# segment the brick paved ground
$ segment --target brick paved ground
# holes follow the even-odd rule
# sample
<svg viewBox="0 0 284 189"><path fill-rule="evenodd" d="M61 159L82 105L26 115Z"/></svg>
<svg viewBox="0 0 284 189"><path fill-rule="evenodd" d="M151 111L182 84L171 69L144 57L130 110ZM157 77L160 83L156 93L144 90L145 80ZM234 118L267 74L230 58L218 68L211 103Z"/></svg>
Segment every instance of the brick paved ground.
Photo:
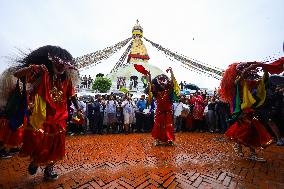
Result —
<svg viewBox="0 0 284 189"><path fill-rule="evenodd" d="M223 138L223 135L203 133L178 133L176 136L176 145L172 147L153 147L150 134L111 135L104 135L100 136L96 135L67 137L66 145L67 153L65 160L61 161L56 165L56 169L61 176L56 182L48 182L43 180L43 172L42 168L35 176L28 175L27 171L28 159L19 158L18 156L5 160L0 160L0 188L92 188L184 188L188 189L195 188L214 188L218 189L225 188L284 188L284 148L272 145L264 151L259 153L269 161L266 163L259 163L241 159L235 155L232 149L232 144Z"/></svg>

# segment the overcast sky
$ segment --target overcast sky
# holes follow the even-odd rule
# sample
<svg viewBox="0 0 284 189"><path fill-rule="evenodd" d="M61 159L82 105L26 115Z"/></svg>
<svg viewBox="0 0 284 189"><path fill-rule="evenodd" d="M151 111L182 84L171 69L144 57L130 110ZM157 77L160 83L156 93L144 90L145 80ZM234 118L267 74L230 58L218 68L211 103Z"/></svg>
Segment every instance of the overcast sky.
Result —
<svg viewBox="0 0 284 189"><path fill-rule="evenodd" d="M99 50L123 40L131 36L131 29L138 18L144 30L144 36L168 48L190 57L221 68L225 68L230 64L237 61L247 61L262 60L269 56L283 56L284 26L284 0L278 0L194 0L145 0L141 1L125 0L52 0L48 1L30 0L0 0L0 73L7 67L7 60L5 56L15 57L19 49L23 50L34 49L47 44L58 45L68 50L75 57ZM172 66L178 80L184 80L205 87L212 88L218 86L218 81L207 77L190 72L180 67L178 62L171 62L147 43L145 43L150 57L149 63L164 69L168 66ZM122 54L123 49L119 55L115 55L107 61L85 73L107 73Z"/></svg>

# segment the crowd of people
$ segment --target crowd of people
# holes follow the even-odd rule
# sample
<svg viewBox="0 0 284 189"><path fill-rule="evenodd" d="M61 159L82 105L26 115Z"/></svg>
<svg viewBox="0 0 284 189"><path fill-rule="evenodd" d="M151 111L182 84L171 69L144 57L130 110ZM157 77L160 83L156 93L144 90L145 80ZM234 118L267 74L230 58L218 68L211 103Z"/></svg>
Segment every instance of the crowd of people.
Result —
<svg viewBox="0 0 284 189"><path fill-rule="evenodd" d="M149 132L153 126L153 122L154 118L153 115L155 108L151 106L147 108L147 100L144 94L140 99L134 99L129 95L125 95L124 97L120 97L113 94L102 96L98 94L94 98L90 96L87 100L79 96L79 105L83 111L84 116L77 119L77 114L75 110L74 112L73 106L70 107L69 112L69 121L68 133L72 135L76 133L79 134L84 134L89 132L95 134L114 133L125 133L127 134L131 132Z"/></svg>
<svg viewBox="0 0 284 189"><path fill-rule="evenodd" d="M148 106L148 100L143 94L140 99L132 99L130 94L122 98L118 96L110 95L102 96L97 94L95 98L91 97L87 100L79 97L79 104L84 111L84 120L79 125L73 118L77 116L72 107L70 109L69 124L70 122L69 134L73 135L74 133L83 134L89 132L98 134L109 133L120 133L141 132L150 132L153 127L156 105L155 98L153 103ZM228 126L225 119L228 118L230 113L229 104L223 102L216 96L209 96L202 92L197 92L189 96L181 96L180 100L173 103L173 108L174 128L176 132L187 131L191 132L196 131L200 132L223 133L227 130ZM127 111L126 122L128 126L125 127L124 118ZM127 102L128 106L123 105Z"/></svg>
<svg viewBox="0 0 284 189"><path fill-rule="evenodd" d="M76 114L71 107L70 111L68 132L70 135L91 133L98 134L119 133L123 133L127 134L132 133L136 133L151 132L153 128L156 109L156 102L154 97L154 103L148 104L148 98L143 94L140 99L133 98L129 95L122 97L111 95L96 95L95 98L91 98L87 100L79 98L79 105L82 107L84 114L83 122L79 123L73 120ZM231 125L226 121L231 117L230 108L230 104L222 101L215 91L212 97L203 92L198 91L190 95L181 96L179 101L174 102L172 106L174 122L174 132L201 132L220 133L224 134ZM271 127L268 121L266 125L268 129L275 138L276 145L284 146L283 135L284 137L284 130L281 126L283 122L283 94L284 88L277 87L275 90L270 93L265 106L270 106L268 107L274 111L273 119L276 127ZM261 117L262 110L260 108L259 113L259 117Z"/></svg>
<svg viewBox="0 0 284 189"><path fill-rule="evenodd" d="M126 77L117 77L117 89L122 89L120 88L126 87Z"/></svg>
<svg viewBox="0 0 284 189"><path fill-rule="evenodd" d="M69 134L78 134L93 133L97 134L118 133L146 132L150 132L153 128L156 105L155 101L150 105L147 104L148 100L146 96L142 95L140 99L132 98L131 95L126 95L125 97L121 97L113 95L97 95L93 98L85 99L79 97L79 104L82 108L84 113L84 121L79 124L74 121L74 116L76 116L76 112L74 112L72 107L70 108L69 123ZM231 117L230 108L230 104L222 101L215 91L214 96L210 96L204 92L198 91L190 95L184 95L180 97L180 100L173 103L173 107L174 128L175 132L201 132L220 133L224 134L231 125L226 121ZM284 141L281 139L283 135L283 128L281 128L281 123L283 123L281 111L283 115L283 100L282 98L283 88L278 88L270 95L269 100L266 104L278 114L273 116L279 130L275 135L275 138L278 145L282 146Z"/></svg>
<svg viewBox="0 0 284 189"><path fill-rule="evenodd" d="M83 77L80 77L80 84L79 88L91 89L92 88L93 80L91 76L89 74L88 78L85 74Z"/></svg>
<svg viewBox="0 0 284 189"><path fill-rule="evenodd" d="M205 93L199 92L195 92L197 93L192 94L188 97L182 96L180 100L176 106L175 114L174 115L176 120L175 124L177 128L177 131L194 131L216 133L225 133L228 127L226 120L230 115L230 108L228 103L221 101L217 95L209 96Z"/></svg>

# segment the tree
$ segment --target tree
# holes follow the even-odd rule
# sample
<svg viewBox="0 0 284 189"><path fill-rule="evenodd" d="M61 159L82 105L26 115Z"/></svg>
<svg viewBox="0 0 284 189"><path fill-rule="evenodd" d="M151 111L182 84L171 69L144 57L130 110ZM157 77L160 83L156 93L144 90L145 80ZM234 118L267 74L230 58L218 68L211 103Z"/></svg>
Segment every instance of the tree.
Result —
<svg viewBox="0 0 284 189"><path fill-rule="evenodd" d="M105 93L111 88L112 82L110 79L103 77L96 77L96 78L93 84L92 88L95 90L99 91L101 93Z"/></svg>

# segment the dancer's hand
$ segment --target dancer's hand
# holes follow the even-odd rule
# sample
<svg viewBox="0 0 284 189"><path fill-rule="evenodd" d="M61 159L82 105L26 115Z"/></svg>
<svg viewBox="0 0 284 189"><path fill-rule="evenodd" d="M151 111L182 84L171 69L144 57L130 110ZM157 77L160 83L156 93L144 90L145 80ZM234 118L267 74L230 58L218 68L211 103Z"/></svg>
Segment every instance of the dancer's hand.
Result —
<svg viewBox="0 0 284 189"><path fill-rule="evenodd" d="M174 79L174 75L171 67L170 67L166 70L167 74L169 71L171 75L171 83L173 84Z"/></svg>
<svg viewBox="0 0 284 189"><path fill-rule="evenodd" d="M24 67L26 68L22 68L16 71L14 74L15 77L20 78L27 76L29 76L31 74L31 70L30 67Z"/></svg>
<svg viewBox="0 0 284 189"><path fill-rule="evenodd" d="M172 73L172 68L170 67L166 70L167 74L169 71Z"/></svg>
<svg viewBox="0 0 284 189"><path fill-rule="evenodd" d="M20 69L14 73L14 76L18 78L27 77L29 78L39 73L39 72L46 71L47 69L45 65L30 65L29 67L25 67Z"/></svg>

